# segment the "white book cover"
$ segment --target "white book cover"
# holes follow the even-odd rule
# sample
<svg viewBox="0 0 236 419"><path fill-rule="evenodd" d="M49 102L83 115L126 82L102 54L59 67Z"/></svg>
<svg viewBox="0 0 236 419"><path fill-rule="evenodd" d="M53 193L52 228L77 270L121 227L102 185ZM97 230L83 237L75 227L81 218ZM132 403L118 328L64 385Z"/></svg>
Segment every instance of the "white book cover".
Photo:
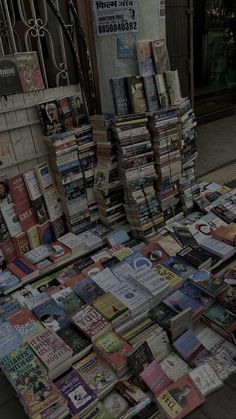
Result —
<svg viewBox="0 0 236 419"><path fill-rule="evenodd" d="M20 290L13 293L13 298L17 300L23 306L27 307L27 303L32 297L36 297L40 294L38 290L31 287L31 285L26 285L25 287Z"/></svg>
<svg viewBox="0 0 236 419"><path fill-rule="evenodd" d="M60 200L57 188L53 186L51 187L45 191L43 195L50 221L53 221L63 215L63 211Z"/></svg>
<svg viewBox="0 0 236 419"><path fill-rule="evenodd" d="M144 266L140 268L135 270L131 275L132 280L138 284L145 290L149 292L153 295L157 295L158 294L162 291L171 287L168 281L164 279L159 275L146 266Z"/></svg>
<svg viewBox="0 0 236 419"><path fill-rule="evenodd" d="M198 388L201 392L205 396L216 390L222 386L223 386L223 383L216 373L208 363L206 362L194 369L189 373L190 376L197 386Z"/></svg>
<svg viewBox="0 0 236 419"><path fill-rule="evenodd" d="M45 259L52 254L53 254L53 250L50 245L44 244L43 244L34 249L31 250L24 255L24 256L26 259L28 261L33 264L35 264Z"/></svg>
<svg viewBox="0 0 236 419"><path fill-rule="evenodd" d="M200 327L196 329L196 337L207 350L212 353L216 352L217 349L222 345L225 340L225 339L213 330L208 327L200 326Z"/></svg>
<svg viewBox="0 0 236 419"><path fill-rule="evenodd" d="M235 252L235 248L219 240L217 240L211 237L208 238L201 242L201 247L206 250L208 250L213 253L221 257L222 258L228 258L232 256Z"/></svg>
<svg viewBox="0 0 236 419"><path fill-rule="evenodd" d="M116 290L119 290L122 285L124 281L122 282L117 278L109 268L105 268L102 272L98 272L94 277L93 279L104 291L108 292L112 292Z"/></svg>
<svg viewBox="0 0 236 419"><path fill-rule="evenodd" d="M39 184L41 190L43 190L53 185L53 179L50 168L48 163L46 162L47 163L43 163L35 167L35 171Z"/></svg>
<svg viewBox="0 0 236 419"><path fill-rule="evenodd" d="M210 355L207 359L207 361L219 377L220 379L224 381L226 379L232 374L236 372L236 364L234 360L231 357L226 350L222 349L220 349L214 354Z"/></svg>
<svg viewBox="0 0 236 419"><path fill-rule="evenodd" d="M170 354L171 348L170 342L168 337L166 331L163 330L161 333L158 333L154 334L147 338L147 342L150 349L153 355L154 359L158 362L160 362Z"/></svg>
<svg viewBox="0 0 236 419"><path fill-rule="evenodd" d="M83 241L80 237L70 232L61 237L57 240L59 241L64 245L70 249L72 250L76 248L77 246L82 245Z"/></svg>
<svg viewBox="0 0 236 419"><path fill-rule="evenodd" d="M13 202L7 202L7 200L6 200L2 203L1 208L1 212L4 220L6 224L8 230L11 237L14 237L19 234L22 233L22 229L15 211Z"/></svg>
<svg viewBox="0 0 236 419"><path fill-rule="evenodd" d="M178 355L172 352L162 361L160 363L161 368L163 369L166 374L171 380L175 382L176 381L184 375L188 373L190 369L186 362L181 359Z"/></svg>
<svg viewBox="0 0 236 419"><path fill-rule="evenodd" d="M33 201L40 197L41 195L40 189L33 169L31 171L24 173L23 176L26 187L31 200L32 201Z"/></svg>

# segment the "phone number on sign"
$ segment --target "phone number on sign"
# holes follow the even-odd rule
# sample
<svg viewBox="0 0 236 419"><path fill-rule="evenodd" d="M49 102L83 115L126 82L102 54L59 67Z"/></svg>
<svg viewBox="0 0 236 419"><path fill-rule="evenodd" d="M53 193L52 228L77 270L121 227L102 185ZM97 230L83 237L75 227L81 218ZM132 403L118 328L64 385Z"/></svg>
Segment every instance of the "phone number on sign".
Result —
<svg viewBox="0 0 236 419"><path fill-rule="evenodd" d="M133 31L137 30L137 23L135 22L125 22L127 23L123 23L115 24L117 23L112 24L100 25L98 27L99 33L110 33L124 31Z"/></svg>

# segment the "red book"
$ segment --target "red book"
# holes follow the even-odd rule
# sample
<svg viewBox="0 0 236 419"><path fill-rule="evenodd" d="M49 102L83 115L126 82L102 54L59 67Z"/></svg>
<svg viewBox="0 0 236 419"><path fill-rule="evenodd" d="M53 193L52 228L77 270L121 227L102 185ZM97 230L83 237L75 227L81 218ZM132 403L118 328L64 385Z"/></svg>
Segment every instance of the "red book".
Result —
<svg viewBox="0 0 236 419"><path fill-rule="evenodd" d="M30 248L30 247L28 239L27 234L26 232L23 232L17 235L18 236L13 237L13 242L15 246L18 258L24 257L22 256L31 249Z"/></svg>
<svg viewBox="0 0 236 419"><path fill-rule="evenodd" d="M39 270L33 265L25 260L26 259L20 258L22 259L15 259L14 261L7 265L7 269L12 273L18 278L21 280L29 279L33 279L35 277L39 274Z"/></svg>
<svg viewBox="0 0 236 419"><path fill-rule="evenodd" d="M168 254L158 243L154 242L150 242L149 244L141 249L140 252L141 253L153 263L154 265L162 263L170 257Z"/></svg>
<svg viewBox="0 0 236 419"><path fill-rule="evenodd" d="M186 416L204 402L205 398L191 378L188 374L186 374L178 380L170 385L157 397L157 401L160 406L164 412L166 417L172 419L180 419Z"/></svg>
<svg viewBox="0 0 236 419"><path fill-rule="evenodd" d="M17 254L15 246L12 238L10 237L2 243L1 242L0 247L6 261L9 263L16 259L17 258Z"/></svg>
<svg viewBox="0 0 236 419"><path fill-rule="evenodd" d="M141 378L150 390L157 396L169 385L173 382L169 378L165 373L156 360L153 360L145 369L140 375Z"/></svg>
<svg viewBox="0 0 236 419"><path fill-rule="evenodd" d="M98 351L98 352L115 370L119 370L129 363L127 363L128 355L133 351L133 347L113 331L111 331L98 338L94 344L93 343L94 350Z"/></svg>
<svg viewBox="0 0 236 419"><path fill-rule="evenodd" d="M89 338L93 341L93 340L97 339L100 335L105 333L111 329L111 325L99 312L89 305L83 305L77 313L72 316L72 321L79 329L82 332Z"/></svg>
<svg viewBox="0 0 236 419"><path fill-rule="evenodd" d="M65 286L72 287L76 285L82 281L86 278L83 274L77 274L76 276L69 278L69 277L63 280L63 283Z"/></svg>
<svg viewBox="0 0 236 419"><path fill-rule="evenodd" d="M8 183L9 187L13 200L16 214L19 219L20 224L23 230L27 230L36 224L36 221L34 213L28 193L27 189L24 182L22 173L17 175L13 176L8 179Z"/></svg>
<svg viewBox="0 0 236 419"><path fill-rule="evenodd" d="M65 246L63 246L63 244L58 241L51 243L51 246L53 250L53 254L49 256L49 259L54 262L58 261L56 260L61 260L65 258L71 253L69 249Z"/></svg>

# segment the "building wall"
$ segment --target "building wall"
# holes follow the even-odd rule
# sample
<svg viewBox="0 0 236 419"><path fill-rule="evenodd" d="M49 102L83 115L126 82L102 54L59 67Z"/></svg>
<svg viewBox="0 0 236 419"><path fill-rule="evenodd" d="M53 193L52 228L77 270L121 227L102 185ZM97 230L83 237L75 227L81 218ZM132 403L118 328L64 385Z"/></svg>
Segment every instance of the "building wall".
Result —
<svg viewBox="0 0 236 419"><path fill-rule="evenodd" d="M140 32L114 36L114 35L97 36L95 26L93 23L96 49L99 79L102 112L109 113L114 111L110 85L110 79L115 77L139 74L136 56L136 40L159 39L165 37L165 19L160 19L160 0L138 0L139 24L139 31ZM117 40L118 38L131 48L133 56L131 59L117 59Z"/></svg>

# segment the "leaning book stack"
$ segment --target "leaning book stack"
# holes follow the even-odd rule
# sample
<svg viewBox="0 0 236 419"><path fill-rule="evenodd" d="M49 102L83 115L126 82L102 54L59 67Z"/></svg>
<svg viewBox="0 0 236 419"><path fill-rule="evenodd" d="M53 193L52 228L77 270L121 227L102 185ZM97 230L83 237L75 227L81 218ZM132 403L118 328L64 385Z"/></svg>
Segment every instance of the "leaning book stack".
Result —
<svg viewBox="0 0 236 419"><path fill-rule="evenodd" d="M98 162L95 172L94 188L98 207L98 212L100 220L105 224L111 226L115 224L125 222L125 214L123 202L123 189L120 181L115 139L111 128L112 124L111 118L107 115L94 115L91 119L93 130L93 137L97 147L97 158Z"/></svg>
<svg viewBox="0 0 236 419"><path fill-rule="evenodd" d="M154 187L154 182L157 178L154 163L154 154L149 132L147 128L147 119L146 114L141 114L129 115L121 117L116 117L113 125L113 129L117 142L118 155L120 172L120 178L124 189L125 209L128 222L130 223L131 229L134 235L141 238L154 234L163 224L163 218Z"/></svg>

